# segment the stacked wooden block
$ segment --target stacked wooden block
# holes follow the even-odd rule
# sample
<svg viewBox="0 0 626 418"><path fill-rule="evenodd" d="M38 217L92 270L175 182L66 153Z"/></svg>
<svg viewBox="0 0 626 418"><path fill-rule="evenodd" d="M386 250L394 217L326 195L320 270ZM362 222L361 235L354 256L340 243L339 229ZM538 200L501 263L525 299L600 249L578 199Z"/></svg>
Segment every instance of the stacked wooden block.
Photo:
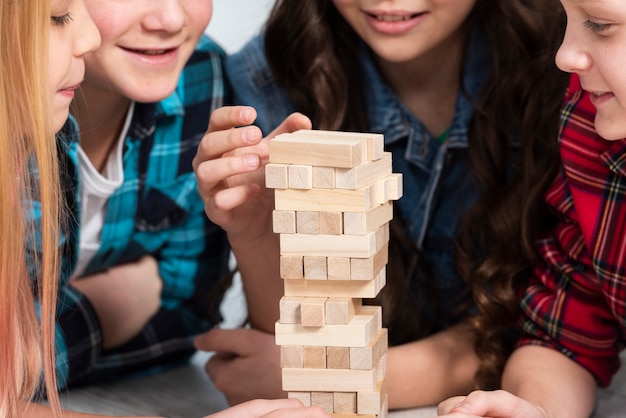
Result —
<svg viewBox="0 0 626 418"><path fill-rule="evenodd" d="M387 413L385 374L388 329L382 328L381 307L362 305L362 298L374 298L385 284L385 268L388 258L389 222L393 216L392 201L402 196L402 175L392 173L391 155L383 150L383 135L307 130L278 136L269 142L270 158L266 168L266 186L275 189L274 232L280 234L280 266L285 292L280 304L280 318L276 325L276 342L281 348L282 384L289 397L300 399L305 405L317 405L335 416L384 417Z"/></svg>

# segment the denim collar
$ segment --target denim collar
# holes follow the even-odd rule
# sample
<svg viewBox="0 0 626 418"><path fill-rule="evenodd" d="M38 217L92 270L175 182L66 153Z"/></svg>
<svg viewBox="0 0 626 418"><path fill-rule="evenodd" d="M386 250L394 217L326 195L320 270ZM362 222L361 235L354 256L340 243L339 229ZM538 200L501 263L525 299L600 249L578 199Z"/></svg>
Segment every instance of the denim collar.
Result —
<svg viewBox="0 0 626 418"><path fill-rule="evenodd" d="M408 138L412 141L416 141L413 145L418 148L428 147L421 142L436 140L399 100L396 95L383 80L375 64L369 49L363 44L361 48L361 57L363 64L363 71L369 122L372 131L384 134L386 146L404 138ZM467 94L472 98L477 98L490 72L491 66L491 59L482 31L477 26L470 34L468 51L464 61L463 80L463 86ZM473 106L466 94L460 93L457 98L455 112L449 133L448 147L454 147L458 148L467 147L467 129L473 114Z"/></svg>

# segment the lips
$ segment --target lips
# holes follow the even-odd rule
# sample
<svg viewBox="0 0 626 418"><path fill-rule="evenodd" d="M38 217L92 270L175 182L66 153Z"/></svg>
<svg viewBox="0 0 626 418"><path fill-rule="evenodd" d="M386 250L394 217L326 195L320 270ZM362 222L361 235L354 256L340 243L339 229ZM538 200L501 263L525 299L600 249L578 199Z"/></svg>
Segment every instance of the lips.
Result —
<svg viewBox="0 0 626 418"><path fill-rule="evenodd" d="M368 15L377 20L383 22L396 22L407 21L417 17L424 13L417 13L408 15L384 14L374 14L368 13Z"/></svg>
<svg viewBox="0 0 626 418"><path fill-rule="evenodd" d="M177 49L175 48L159 49L140 49L126 48L122 48L130 52L143 55L152 56L164 55L173 51Z"/></svg>

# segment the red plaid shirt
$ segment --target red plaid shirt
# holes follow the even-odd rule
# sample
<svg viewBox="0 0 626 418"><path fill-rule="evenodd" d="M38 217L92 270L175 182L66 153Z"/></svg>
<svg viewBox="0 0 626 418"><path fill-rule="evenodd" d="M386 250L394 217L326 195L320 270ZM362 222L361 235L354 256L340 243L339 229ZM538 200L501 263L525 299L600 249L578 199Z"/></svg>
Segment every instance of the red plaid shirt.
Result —
<svg viewBox="0 0 626 418"><path fill-rule="evenodd" d="M557 226L539 241L538 246L541 261L522 300L524 314L523 325L526 334L520 344L539 344L557 349L591 372L602 386L608 385L620 365L619 354L626 341L626 140L606 141L596 134L594 128L595 109L589 100L588 94L582 90L578 77L572 76L561 118L560 151L564 169L546 194L546 200L561 220Z"/></svg>

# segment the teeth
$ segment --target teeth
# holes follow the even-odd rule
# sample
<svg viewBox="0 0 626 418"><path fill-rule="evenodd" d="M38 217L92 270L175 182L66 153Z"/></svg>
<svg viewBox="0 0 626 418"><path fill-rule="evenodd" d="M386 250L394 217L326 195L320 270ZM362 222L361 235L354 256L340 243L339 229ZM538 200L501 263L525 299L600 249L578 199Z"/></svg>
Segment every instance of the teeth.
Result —
<svg viewBox="0 0 626 418"><path fill-rule="evenodd" d="M376 16L376 19L380 21L391 22L403 21L411 19L410 18L410 16L402 16L382 15L378 15L380 16Z"/></svg>
<svg viewBox="0 0 626 418"><path fill-rule="evenodd" d="M165 53L167 51L165 50L154 50L150 51L143 51L142 53L146 55L160 55Z"/></svg>

